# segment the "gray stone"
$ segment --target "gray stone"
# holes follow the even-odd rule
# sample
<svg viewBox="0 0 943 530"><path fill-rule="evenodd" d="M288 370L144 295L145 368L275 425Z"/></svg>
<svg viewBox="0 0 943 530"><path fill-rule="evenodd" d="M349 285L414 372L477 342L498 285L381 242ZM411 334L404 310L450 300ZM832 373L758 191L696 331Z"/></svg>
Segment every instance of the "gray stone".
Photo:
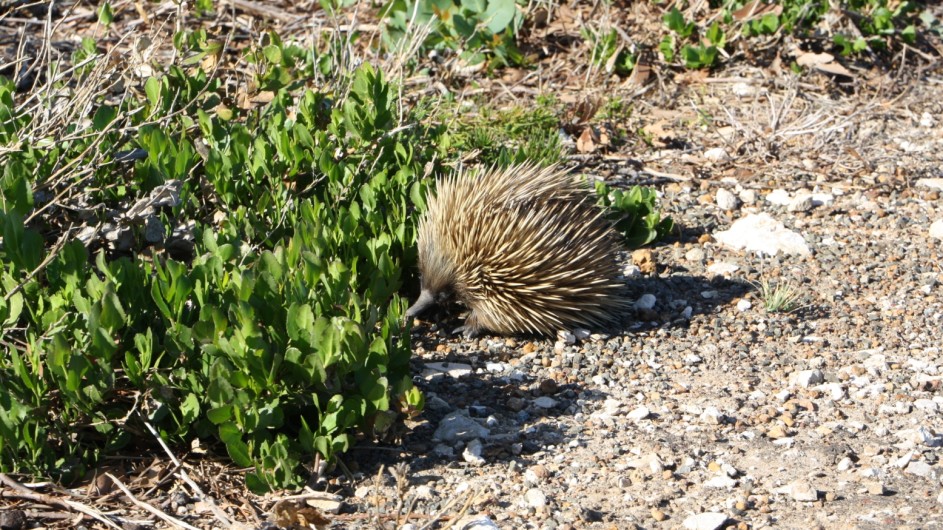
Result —
<svg viewBox="0 0 943 530"><path fill-rule="evenodd" d="M699 247L694 247L685 253L685 260L692 262L699 262L703 261L705 257L705 253L703 249Z"/></svg>
<svg viewBox="0 0 943 530"><path fill-rule="evenodd" d="M727 211L736 209L739 205L739 199L730 191L724 188L719 188L716 193L715 198L716 205L723 210Z"/></svg>
<svg viewBox="0 0 943 530"><path fill-rule="evenodd" d="M814 206L813 196L809 194L801 194L803 195L798 195L789 202L787 209L790 212L809 212Z"/></svg>
<svg viewBox="0 0 943 530"><path fill-rule="evenodd" d="M905 473L918 476L925 478L935 479L937 474L934 467L923 460L916 461L911 461L904 470Z"/></svg>
<svg viewBox="0 0 943 530"><path fill-rule="evenodd" d="M473 439L467 443L462 455L463 460L468 463L477 466L485 465L485 459L481 456L483 448L481 441L477 439Z"/></svg>
<svg viewBox="0 0 943 530"><path fill-rule="evenodd" d="M820 370L804 370L797 373L795 380L798 385L805 388L809 388L810 386L819 384L824 382L824 376Z"/></svg>
<svg viewBox="0 0 943 530"><path fill-rule="evenodd" d="M433 439L449 443L461 440L471 440L477 438L487 438L491 432L486 428L467 416L463 411L456 411L447 415L440 423L434 434Z"/></svg>
<svg viewBox="0 0 943 530"><path fill-rule="evenodd" d="M719 147L709 149L704 152L704 158L713 163L719 163L726 162L730 160L730 156L723 147Z"/></svg>
<svg viewBox="0 0 943 530"><path fill-rule="evenodd" d="M795 500L801 502L811 502L816 501L818 497L818 493L814 487L806 480L796 480L789 485L788 489L790 497Z"/></svg>
<svg viewBox="0 0 943 530"><path fill-rule="evenodd" d="M649 310L653 309L657 301L655 296L651 294L643 294L635 303L636 309L643 310Z"/></svg>

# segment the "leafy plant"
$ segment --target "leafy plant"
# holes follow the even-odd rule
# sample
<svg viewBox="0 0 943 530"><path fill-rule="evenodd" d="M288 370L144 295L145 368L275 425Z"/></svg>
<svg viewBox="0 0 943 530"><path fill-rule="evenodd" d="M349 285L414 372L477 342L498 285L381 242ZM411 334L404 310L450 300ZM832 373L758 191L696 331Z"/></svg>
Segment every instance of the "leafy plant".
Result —
<svg viewBox="0 0 943 530"><path fill-rule="evenodd" d="M595 190L600 204L608 210L608 216L613 222L615 227L624 237L627 244L632 248L640 247L663 238L669 234L674 226L671 217L662 218L657 206L657 194L653 189L636 186L628 190L615 189L598 180L595 184Z"/></svg>
<svg viewBox="0 0 943 530"><path fill-rule="evenodd" d="M496 110L483 104L474 115L460 117L451 125L450 146L458 153L476 152L481 163L488 165L495 164L502 166L523 162L527 160L546 165L558 162L561 158L563 150L559 133L559 119L555 113L552 102L546 100L535 107L528 108L518 107ZM438 111L444 113L446 109Z"/></svg>
<svg viewBox="0 0 943 530"><path fill-rule="evenodd" d="M582 37L592 44L591 61L598 67L611 67L614 72L619 75L625 75L630 74L635 65L636 59L635 55L618 46L619 36L615 28L608 31L593 31L588 27L584 27L580 29Z"/></svg>
<svg viewBox="0 0 943 530"><path fill-rule="evenodd" d="M516 35L523 23L523 13L516 0L391 0L382 11L382 16L387 19L384 40L388 49L404 54L412 47L408 41L415 38L420 40L418 48L422 51L433 49L463 50L460 56L469 64L477 64L492 56L498 65L519 64L524 60L515 44ZM427 37L412 30L427 24L431 27Z"/></svg>
<svg viewBox="0 0 943 530"><path fill-rule="evenodd" d="M0 461L1 471L25 471L66 481L82 476L100 457L140 441L133 436L147 420L169 441L183 443L197 437L220 444L237 464L255 469L246 479L253 490L301 484L301 463L316 454L329 460L350 447L355 436L384 437L402 414L416 414L423 397L411 384L409 338L397 292L415 265L415 210L422 208L427 182L421 178L428 162L441 157L442 132L434 127L397 128L395 91L368 63L320 91L295 90L298 75L315 69L319 58L273 41L261 54L272 67L261 72L262 85L273 93L265 105L226 105L220 84L204 61L219 51L204 33L179 34L177 43L189 67L177 65L141 84L139 95L112 106L100 95L87 130L71 127L58 143L30 136L40 124L16 106L12 82L0 77L0 144L20 147L2 151L0 226L5 244L0 249L0 306L4 351L0 359ZM41 186L69 186L71 182L51 178L62 165L81 168L76 173L95 185L68 187L60 201L102 205L95 213L131 237L121 253L104 237L84 243L54 229L61 222L36 209L34 190ZM153 251L131 220L112 216L175 182L180 195L156 209L150 221L162 235L190 224L192 257L184 260ZM111 154L121 151L145 153L130 163L115 164ZM118 124L135 133L125 135L112 132ZM225 214L214 222L207 209ZM334 99L336 85L345 96Z"/></svg>
<svg viewBox="0 0 943 530"><path fill-rule="evenodd" d="M785 313L791 312L797 309L802 298L797 286L790 282L778 283L774 283L765 279L759 282L758 286L760 298L763 302L765 310L770 313L782 312Z"/></svg>

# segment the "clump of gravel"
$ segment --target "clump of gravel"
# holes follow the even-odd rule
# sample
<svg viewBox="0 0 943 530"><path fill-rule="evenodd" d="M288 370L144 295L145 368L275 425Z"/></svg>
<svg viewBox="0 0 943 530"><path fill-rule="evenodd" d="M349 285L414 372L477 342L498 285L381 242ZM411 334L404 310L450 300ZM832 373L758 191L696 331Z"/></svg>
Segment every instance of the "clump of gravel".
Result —
<svg viewBox="0 0 943 530"><path fill-rule="evenodd" d="M427 393L427 409L404 439L409 487L396 494L396 482L388 477L375 487L376 455L363 459L346 503L348 511L364 513L388 510L401 498L414 499L415 529L458 497L470 499L462 516L484 528L560 530L582 528L858 528L943 526L943 448L943 267L943 243L929 231L943 216L943 134L918 115L894 124L867 116L851 141L867 142L870 121L881 123L883 154L870 168L846 179L813 171L795 179L786 171L747 181L711 177L659 184L665 207L681 228L681 236L653 249L655 272L644 275L627 263L636 310L622 331L605 334L569 329L554 339L484 338L473 343L454 338L434 324L415 331L417 384ZM742 218L766 215L807 245L806 253L793 246L774 254L714 237ZM943 121L941 106L930 91L916 91L899 105L933 109L933 121ZM759 285L782 285L794 298L791 308L770 307ZM738 236L768 238L770 231ZM901 171L924 179L900 179Z"/></svg>

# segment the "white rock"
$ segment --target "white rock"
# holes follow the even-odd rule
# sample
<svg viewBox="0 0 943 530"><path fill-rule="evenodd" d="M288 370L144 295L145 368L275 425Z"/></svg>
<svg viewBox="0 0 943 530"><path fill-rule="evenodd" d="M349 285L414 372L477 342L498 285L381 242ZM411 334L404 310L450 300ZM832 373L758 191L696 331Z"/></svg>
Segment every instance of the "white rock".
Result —
<svg viewBox="0 0 943 530"><path fill-rule="evenodd" d="M725 188L719 188L716 193L715 200L717 206L723 210L735 210L739 205L739 199L731 192Z"/></svg>
<svg viewBox="0 0 943 530"><path fill-rule="evenodd" d="M728 230L715 233L714 238L722 244L735 250L746 250L772 256L782 252L787 255L793 254L804 255L810 254L810 249L801 235L785 228L783 224L765 213L751 214L736 221Z"/></svg>
<svg viewBox="0 0 943 530"><path fill-rule="evenodd" d="M698 262L703 261L705 257L705 253L703 249L699 247L694 247L685 253L685 260L692 262Z"/></svg>
<svg viewBox="0 0 943 530"><path fill-rule="evenodd" d="M922 112L919 122L920 126L924 128L933 128L935 124L935 120L931 114L927 112Z"/></svg>
<svg viewBox="0 0 943 530"><path fill-rule="evenodd" d="M825 393L827 398L833 401L838 401L844 398L845 394L844 387L839 383L827 383L816 386L816 389Z"/></svg>
<svg viewBox="0 0 943 530"><path fill-rule="evenodd" d="M632 279L637 278L641 276L641 271L639 267L633 264L629 264L624 268L622 272L623 276L627 279Z"/></svg>
<svg viewBox="0 0 943 530"><path fill-rule="evenodd" d="M837 470L841 472L848 471L853 467L854 463L849 457L844 457L837 465Z"/></svg>
<svg viewBox="0 0 943 530"><path fill-rule="evenodd" d="M787 206L791 203L792 199L787 191L782 189L777 189L766 195L766 201L776 205Z"/></svg>
<svg viewBox="0 0 943 530"><path fill-rule="evenodd" d="M463 518L454 526L460 530L500 530L500 527L487 516L476 515Z"/></svg>
<svg viewBox="0 0 943 530"><path fill-rule="evenodd" d="M811 502L816 501L818 497L818 493L816 490L808 481L799 479L791 483L788 488L790 497L799 502Z"/></svg>
<svg viewBox="0 0 943 530"><path fill-rule="evenodd" d="M725 475L718 474L713 477L704 483L705 487L720 489L733 489L737 484L737 480Z"/></svg>
<svg viewBox="0 0 943 530"><path fill-rule="evenodd" d="M491 373L500 373L511 370L512 366L508 363L494 362L486 362L486 370Z"/></svg>
<svg viewBox="0 0 943 530"><path fill-rule="evenodd" d="M757 194L755 190L749 189L744 189L739 193L739 197L741 201L745 204L750 205L754 204L757 200Z"/></svg>
<svg viewBox="0 0 943 530"><path fill-rule="evenodd" d="M454 378L458 378L472 373L472 366L468 364L448 362L433 362L425 364L422 374L425 379L430 379L435 376L439 375L446 374Z"/></svg>
<svg viewBox="0 0 943 530"><path fill-rule="evenodd" d="M338 514L343 506L342 497L325 493L321 493L320 496L306 499L305 504L324 513L334 514Z"/></svg>
<svg viewBox="0 0 943 530"><path fill-rule="evenodd" d="M563 330L557 332L557 339L563 342L567 345L571 345L575 344L577 339L575 335L569 331Z"/></svg>
<svg viewBox="0 0 943 530"><path fill-rule="evenodd" d="M530 506L534 508L538 508L542 507L546 505L546 496L540 489L536 488L530 488L525 494L524 498L526 503Z"/></svg>
<svg viewBox="0 0 943 530"><path fill-rule="evenodd" d="M545 409L549 409L554 407L557 403L557 401L550 397L546 396L542 396L534 399L534 405L540 408Z"/></svg>
<svg viewBox="0 0 943 530"><path fill-rule="evenodd" d="M739 312L744 312L752 308L752 304L749 300L741 299L737 302L736 307Z"/></svg>
<svg viewBox="0 0 943 530"><path fill-rule="evenodd" d="M729 277L733 273L739 270L740 266L727 262L717 261L707 267L707 272L713 275L718 276Z"/></svg>
<svg viewBox="0 0 943 530"><path fill-rule="evenodd" d="M939 239L943 240L943 219L939 219L932 223L929 229L929 236L932 238Z"/></svg>
<svg viewBox="0 0 943 530"><path fill-rule="evenodd" d="M715 163L719 163L729 161L731 157L729 155L724 148L720 147L709 149L704 152L704 158L711 162Z"/></svg>
<svg viewBox="0 0 943 530"><path fill-rule="evenodd" d="M921 187L925 187L939 190L943 191L943 178L921 178L916 181L916 186Z"/></svg>
<svg viewBox="0 0 943 530"><path fill-rule="evenodd" d="M725 514L716 512L706 512L700 514L692 515L686 518L681 525L687 530L715 530L722 527L728 518Z"/></svg>
<svg viewBox="0 0 943 530"><path fill-rule="evenodd" d="M787 207L787 211L792 212L809 212L814 206L813 198L811 194L800 194L791 200Z"/></svg>
<svg viewBox="0 0 943 530"><path fill-rule="evenodd" d="M703 413L700 414L699 418L701 422L712 425L717 425L721 423L723 419L723 415L715 406L709 406L704 409Z"/></svg>
<svg viewBox="0 0 943 530"><path fill-rule="evenodd" d="M819 384L824 382L824 376L820 370L802 370L797 373L795 379L797 385L808 389L810 386Z"/></svg>
<svg viewBox="0 0 943 530"><path fill-rule="evenodd" d="M442 419L433 436L433 440L438 440L449 443L460 440L471 440L477 438L487 438L491 432L486 428L467 416L463 411L456 411L449 414Z"/></svg>
<svg viewBox="0 0 943 530"><path fill-rule="evenodd" d="M627 414L627 417L631 420L636 422L640 421L649 417L651 413L649 409L643 405L636 408Z"/></svg>
<svg viewBox="0 0 943 530"><path fill-rule="evenodd" d="M813 193L812 196L813 206L830 205L834 203L834 195L827 193Z"/></svg>
<svg viewBox="0 0 943 530"><path fill-rule="evenodd" d="M735 95L739 97L745 97L754 96L757 92L757 88L753 85L749 83L742 82L738 82L731 85L731 92Z"/></svg>
<svg viewBox="0 0 943 530"><path fill-rule="evenodd" d="M910 462L904 470L905 473L935 480L937 475L937 471L934 467L923 460Z"/></svg>
<svg viewBox="0 0 943 530"><path fill-rule="evenodd" d="M463 452L462 456L464 461L473 465L478 466L484 465L486 463L485 459L481 456L482 452L482 444L480 440L475 439L468 442Z"/></svg>
<svg viewBox="0 0 943 530"><path fill-rule="evenodd" d="M915 400L913 404L915 408L919 409L933 412L938 410L939 406L936 402L930 399L921 398Z"/></svg>
<svg viewBox="0 0 943 530"><path fill-rule="evenodd" d="M636 309L643 310L649 310L653 309L657 301L655 296L651 294L643 294L635 303Z"/></svg>
<svg viewBox="0 0 943 530"><path fill-rule="evenodd" d="M354 493L355 497L360 499L364 499L373 494L375 487L371 485L363 485L358 487L357 487Z"/></svg>
<svg viewBox="0 0 943 530"><path fill-rule="evenodd" d="M943 446L943 437L940 436L933 433L924 427L921 426L915 429L905 429L897 432L896 435L905 442L909 442L928 446L929 447L939 447Z"/></svg>
<svg viewBox="0 0 943 530"><path fill-rule="evenodd" d="M902 469L906 467L912 460L914 455L914 451L909 451L900 457L893 461L893 465L897 467Z"/></svg>

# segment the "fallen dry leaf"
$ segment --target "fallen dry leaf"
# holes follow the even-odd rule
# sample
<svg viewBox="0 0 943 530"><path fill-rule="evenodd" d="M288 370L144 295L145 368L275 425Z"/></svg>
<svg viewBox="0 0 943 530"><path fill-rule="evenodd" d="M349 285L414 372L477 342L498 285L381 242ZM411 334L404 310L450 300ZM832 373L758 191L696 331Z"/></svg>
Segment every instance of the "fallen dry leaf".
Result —
<svg viewBox="0 0 943 530"><path fill-rule="evenodd" d="M655 272L656 265L654 255L651 249L638 249L632 253L632 263L638 267L643 274L650 274Z"/></svg>
<svg viewBox="0 0 943 530"><path fill-rule="evenodd" d="M651 66L646 62L639 62L634 66L632 73L627 80L626 84L630 85L639 86L639 87L645 85L649 80L651 76Z"/></svg>
<svg viewBox="0 0 943 530"><path fill-rule="evenodd" d="M758 0L753 0L731 14L736 21L745 21L760 18L765 15L771 13L777 15L782 14L782 6L777 4L763 4Z"/></svg>
<svg viewBox="0 0 943 530"><path fill-rule="evenodd" d="M597 142L598 138L592 127L586 127L576 142L576 146L578 151L585 154L594 152L597 147Z"/></svg>

